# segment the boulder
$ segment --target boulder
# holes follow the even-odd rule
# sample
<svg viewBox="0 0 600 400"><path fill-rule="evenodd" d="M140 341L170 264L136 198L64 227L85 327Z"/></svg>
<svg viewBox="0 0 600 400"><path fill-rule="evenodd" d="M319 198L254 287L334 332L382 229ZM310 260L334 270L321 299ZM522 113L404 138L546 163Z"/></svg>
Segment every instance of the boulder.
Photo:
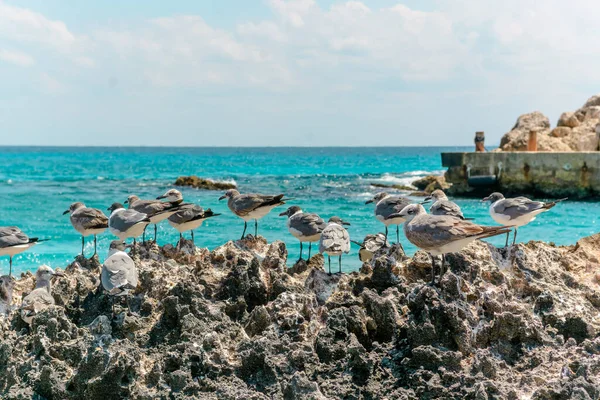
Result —
<svg viewBox="0 0 600 400"><path fill-rule="evenodd" d="M438 176L430 175L419 179L412 182L412 185L418 189L428 194L432 193L436 189L445 190L449 188L450 186L446 181L444 176Z"/></svg>
<svg viewBox="0 0 600 400"><path fill-rule="evenodd" d="M562 152L577 151L596 151L598 147L598 138L596 132L596 127L600 122L600 95L594 95L581 108L572 112L562 112L555 129L550 129L549 119L539 112L521 115L512 129L502 137L499 149L493 151L526 151L530 130L538 129L538 151L558 151Z"/></svg>
<svg viewBox="0 0 600 400"><path fill-rule="evenodd" d="M234 183L228 182L215 181L211 179L203 178L196 176L180 176L175 181L174 185L179 186L188 186L199 189L208 190L223 190L234 189L237 187Z"/></svg>

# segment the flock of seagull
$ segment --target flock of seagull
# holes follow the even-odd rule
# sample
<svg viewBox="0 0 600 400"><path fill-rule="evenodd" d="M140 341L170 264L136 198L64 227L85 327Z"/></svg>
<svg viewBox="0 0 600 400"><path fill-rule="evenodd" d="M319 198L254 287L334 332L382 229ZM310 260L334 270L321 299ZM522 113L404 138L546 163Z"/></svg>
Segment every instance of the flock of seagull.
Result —
<svg viewBox="0 0 600 400"><path fill-rule="evenodd" d="M496 192L481 200L490 202L489 214L501 226L481 226L465 217L457 204L449 200L442 190L436 190L419 204L406 197L381 192L365 203L375 203L375 217L385 225L385 234L367 235L362 242L352 241L345 227L351 224L334 215L326 222L317 214L304 212L299 206L291 206L278 215L287 217L287 229L300 243L300 260L303 253L303 244L309 242L308 256L310 260L312 244L318 242L319 253L328 255L329 274L331 274L331 257L338 257L339 273L342 272L342 255L349 253L351 241L360 246L359 255L361 261L368 262L378 250L388 247L388 227L396 224L396 241L401 247L399 229L403 225L405 235L409 242L430 254L432 266L432 284L435 283L435 256L441 256L441 275L444 274L445 254L457 252L475 240L506 234L506 246L508 246L510 231L514 229L513 246L516 241L518 228L534 220L539 214L549 210L564 199L548 202L533 201L525 197L507 198ZM182 193L175 189L171 189L154 200L143 200L131 194L124 204L114 203L108 208L110 215L106 216L101 210L87 207L81 202L73 203L63 214L70 214L71 226L81 234L82 257L84 253L85 237L94 236L94 257L97 252L97 235L107 229L119 239L111 242L108 255L102 266L101 283L110 296L125 296L138 285L136 264L126 251L129 247L135 252L136 237L142 236L144 242L147 225L154 224L154 242L157 236L157 224L165 220L180 233L177 248L181 245L184 232L191 231L192 243L194 239L193 233L206 219L220 215L192 203L184 203ZM232 213L244 220L243 240L246 234L248 222L254 220L254 235L258 236L258 221L276 208L291 200L283 195L242 194L235 189L229 189L219 200L227 199L227 204ZM9 276L0 276L0 313L9 306L12 300L12 257L44 240L29 237L17 227L0 227L0 256L10 256ZM59 274L47 266L41 266L36 273L36 288L22 300L21 315L27 323L36 312L54 303L51 293L50 279ZM431 202L428 213L422 205ZM133 246L124 243L129 238L133 239Z"/></svg>

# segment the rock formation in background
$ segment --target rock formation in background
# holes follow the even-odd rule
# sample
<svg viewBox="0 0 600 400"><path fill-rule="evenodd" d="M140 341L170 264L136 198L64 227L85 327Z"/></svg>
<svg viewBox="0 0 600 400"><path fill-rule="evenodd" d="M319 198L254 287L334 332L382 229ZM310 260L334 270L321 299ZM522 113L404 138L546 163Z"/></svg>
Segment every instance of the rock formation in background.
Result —
<svg viewBox="0 0 600 400"><path fill-rule="evenodd" d="M499 148L493 151L526 151L530 130L538 130L538 151L596 151L598 147L598 140L595 129L600 120L600 95L594 95L581 108L573 112L565 112L560 116L556 127L552 129L549 119L539 111L521 115L512 129L502 137Z"/></svg>
<svg viewBox="0 0 600 400"><path fill-rule="evenodd" d="M230 242L210 252L185 241L181 250L149 244L136 247L140 283L128 305L116 304L116 317L112 319L111 300L99 287L100 263L78 258L53 285L53 295L57 304L37 314L28 328L15 312L0 320L0 398L5 399L218 399L409 399L428 398L507 399L598 399L600 395L600 235L581 239L576 246L559 247L536 241L514 247L512 255L483 242L474 242L460 253L446 256L449 269L437 287L428 286L430 259L421 251L409 260L396 246L376 253L371 264L352 274L330 275L324 272L321 254L287 269L287 250L283 242L268 243L261 237ZM15 285L14 304L35 286L32 274L27 272Z"/></svg>
<svg viewBox="0 0 600 400"><path fill-rule="evenodd" d="M180 176L175 181L174 185L179 186L188 186L199 189L208 190L224 190L233 189L237 188L235 184L230 182L215 181L211 179L207 179L196 176Z"/></svg>

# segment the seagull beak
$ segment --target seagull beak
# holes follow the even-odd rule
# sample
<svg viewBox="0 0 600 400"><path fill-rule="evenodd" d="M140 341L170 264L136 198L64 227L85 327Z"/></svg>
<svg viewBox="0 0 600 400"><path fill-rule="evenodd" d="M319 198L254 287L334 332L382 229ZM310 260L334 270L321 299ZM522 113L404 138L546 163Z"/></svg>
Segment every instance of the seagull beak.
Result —
<svg viewBox="0 0 600 400"><path fill-rule="evenodd" d="M226 198L226 196L224 195L220 197L219 200L220 201Z"/></svg>
<svg viewBox="0 0 600 400"><path fill-rule="evenodd" d="M425 204L431 201L432 201L432 197L430 196L426 197L421 203L421 204Z"/></svg>
<svg viewBox="0 0 600 400"><path fill-rule="evenodd" d="M364 203L367 204L373 203L373 201L375 200L371 199L369 200L368 200Z"/></svg>
<svg viewBox="0 0 600 400"><path fill-rule="evenodd" d="M287 215L287 211L285 211L281 213L280 212L279 216L286 216Z"/></svg>
<svg viewBox="0 0 600 400"><path fill-rule="evenodd" d="M159 196L155 199L160 200L165 198L168 196L161 195L163 196Z"/></svg>
<svg viewBox="0 0 600 400"><path fill-rule="evenodd" d="M63 215L65 215L69 213L70 211L71 210L67 210L63 212Z"/></svg>
<svg viewBox="0 0 600 400"><path fill-rule="evenodd" d="M486 197L482 199L481 202L485 202L490 200L490 198L488 197Z"/></svg>
<svg viewBox="0 0 600 400"><path fill-rule="evenodd" d="M349 222L343 221L342 220L341 224L346 226L350 226L351 224Z"/></svg>
<svg viewBox="0 0 600 400"><path fill-rule="evenodd" d="M126 244L125 247L125 249L130 249L134 246L130 244Z"/></svg>
<svg viewBox="0 0 600 400"><path fill-rule="evenodd" d="M128 204L128 200L126 200L125 199L124 204Z"/></svg>

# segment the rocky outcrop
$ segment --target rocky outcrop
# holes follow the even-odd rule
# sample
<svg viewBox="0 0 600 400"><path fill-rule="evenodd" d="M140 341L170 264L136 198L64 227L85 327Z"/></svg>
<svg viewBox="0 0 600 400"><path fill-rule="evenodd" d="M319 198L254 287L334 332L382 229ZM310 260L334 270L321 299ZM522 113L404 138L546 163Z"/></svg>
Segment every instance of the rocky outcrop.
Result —
<svg viewBox="0 0 600 400"><path fill-rule="evenodd" d="M199 189L208 190L222 190L235 189L236 187L235 183L227 182L216 181L209 179L201 178L197 176L180 176L175 181L174 185L179 186L188 186Z"/></svg>
<svg viewBox="0 0 600 400"><path fill-rule="evenodd" d="M519 399L600 398L600 372L600 234L580 240L575 246L558 247L541 242L522 243L507 251L479 241L460 252L446 257L449 270L436 287L428 285L431 267L428 256L420 251L410 260L396 246L376 253L371 263L355 273L331 276L324 272L322 255L286 268L287 252L283 242L268 243L261 237L228 243L210 252L185 242L180 252L171 246L138 245L135 261L139 269L140 284L129 301L117 301L113 318L110 299L99 287L99 263L80 258L65 269L65 277L55 280L53 292L57 305L35 315L31 326L25 325L16 311L0 319L0 398L5 399L41 398L50 399L168 398L227 399L317 399L362 398L414 399L421 398ZM34 285L32 274L26 273L16 282L14 300L15 306Z"/></svg>
<svg viewBox="0 0 600 400"><path fill-rule="evenodd" d="M600 121L600 95L592 96L578 111L562 113L556 127L552 130L549 119L538 111L527 114L521 115L512 129L502 137L498 151L526 151L530 130L537 130L538 151L596 151L598 147L598 138L595 130Z"/></svg>
<svg viewBox="0 0 600 400"><path fill-rule="evenodd" d="M450 186L446 181L444 176L429 175L419 179L412 182L412 185L418 189L426 194L429 194L438 189L445 190L449 188Z"/></svg>

